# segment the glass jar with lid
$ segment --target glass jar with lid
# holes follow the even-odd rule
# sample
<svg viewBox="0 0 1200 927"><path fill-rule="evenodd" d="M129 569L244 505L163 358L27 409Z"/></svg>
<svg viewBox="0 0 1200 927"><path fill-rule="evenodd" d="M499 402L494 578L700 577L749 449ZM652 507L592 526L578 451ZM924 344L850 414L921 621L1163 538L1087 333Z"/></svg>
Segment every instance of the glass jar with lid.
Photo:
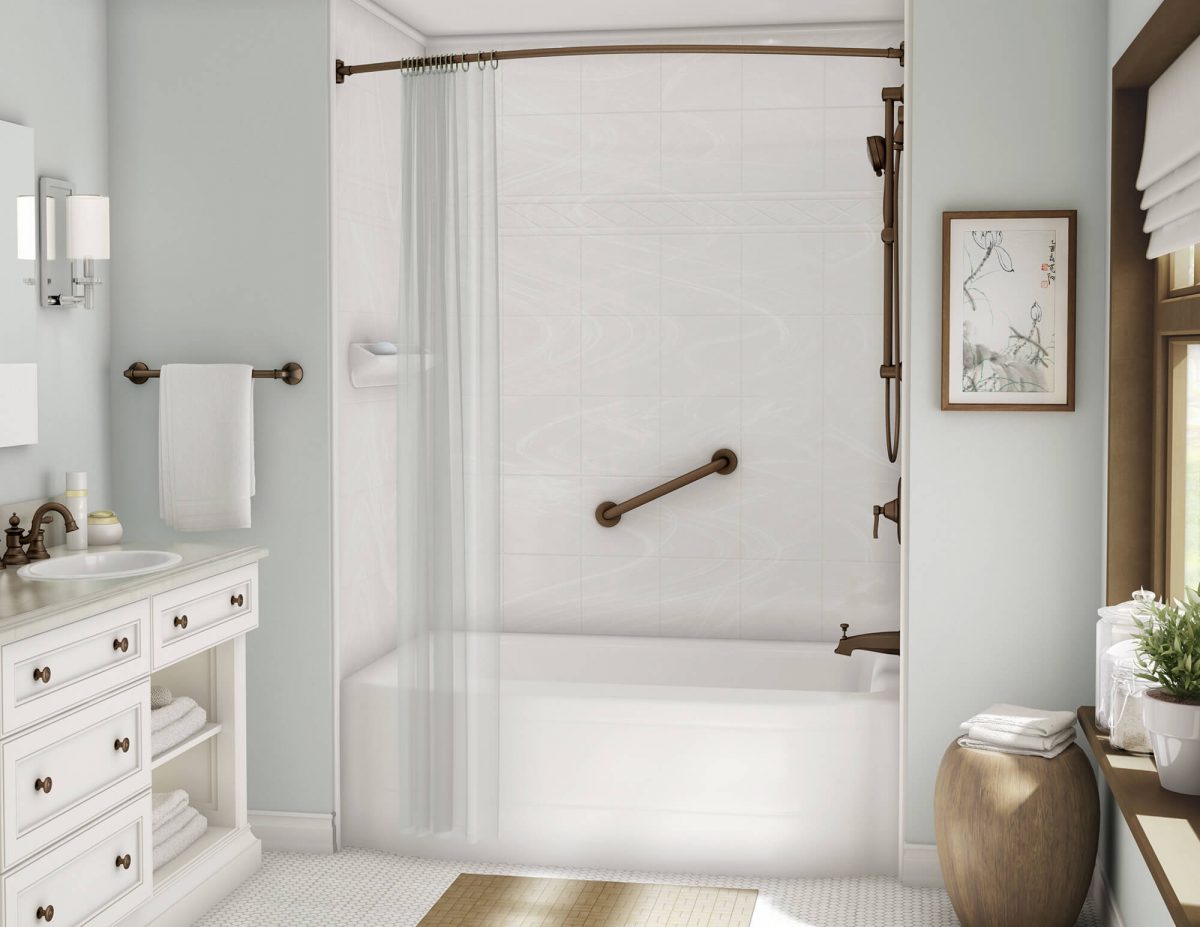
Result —
<svg viewBox="0 0 1200 927"><path fill-rule="evenodd" d="M1108 732L1111 728L1111 708L1113 673L1119 660L1130 657L1136 652L1137 644L1133 639L1138 632L1136 620L1146 618L1151 614L1149 606L1154 602L1154 593L1142 589L1133 593L1130 601L1117 605L1100 608L1096 632L1096 721L1098 728Z"/></svg>

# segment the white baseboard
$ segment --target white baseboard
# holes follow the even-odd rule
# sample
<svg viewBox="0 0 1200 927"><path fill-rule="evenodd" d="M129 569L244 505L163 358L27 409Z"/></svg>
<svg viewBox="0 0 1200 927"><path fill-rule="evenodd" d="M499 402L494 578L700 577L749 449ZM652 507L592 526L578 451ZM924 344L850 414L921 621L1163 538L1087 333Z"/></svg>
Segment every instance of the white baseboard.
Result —
<svg viewBox="0 0 1200 927"><path fill-rule="evenodd" d="M263 850L271 850L326 854L332 854L335 850L333 815L328 813L314 813L249 811L249 822L254 833L262 842Z"/></svg>
<svg viewBox="0 0 1200 927"><path fill-rule="evenodd" d="M936 845L914 844L905 843L902 852L900 870L900 880L903 884L918 887L927 887L944 888L944 882L937 853Z"/></svg>
<svg viewBox="0 0 1200 927"><path fill-rule="evenodd" d="M1094 910L1099 914L1101 927L1124 927L1124 923L1117 908L1107 880L1098 861L1097 862L1089 892L1089 897L1092 902Z"/></svg>

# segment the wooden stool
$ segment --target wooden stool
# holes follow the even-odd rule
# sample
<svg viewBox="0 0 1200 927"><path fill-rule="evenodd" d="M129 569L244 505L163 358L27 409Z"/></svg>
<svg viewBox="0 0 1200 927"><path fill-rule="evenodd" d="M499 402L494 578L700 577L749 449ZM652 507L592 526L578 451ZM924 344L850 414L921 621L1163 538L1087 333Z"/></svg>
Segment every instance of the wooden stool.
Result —
<svg viewBox="0 0 1200 927"><path fill-rule="evenodd" d="M958 919L967 927L1073 927L1087 895L1096 857L1099 821L1098 793L1093 771L1083 751L1075 744L1053 759L1008 754L965 748L951 743L940 765L935 791L935 820L938 854L946 886Z"/></svg>

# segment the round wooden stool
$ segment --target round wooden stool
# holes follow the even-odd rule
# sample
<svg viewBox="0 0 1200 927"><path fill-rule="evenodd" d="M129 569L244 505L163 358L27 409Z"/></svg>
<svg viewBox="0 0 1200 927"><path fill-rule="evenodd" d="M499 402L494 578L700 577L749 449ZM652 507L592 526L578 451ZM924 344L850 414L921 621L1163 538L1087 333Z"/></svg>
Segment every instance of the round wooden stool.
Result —
<svg viewBox="0 0 1200 927"><path fill-rule="evenodd" d="M952 742L943 758L936 781L935 820L938 855L946 886L958 918L965 927L1073 927L1084 902L1094 868L1098 840L1099 802L1094 773L1083 751L1074 744L1054 759L1006 754L960 747Z"/></svg>

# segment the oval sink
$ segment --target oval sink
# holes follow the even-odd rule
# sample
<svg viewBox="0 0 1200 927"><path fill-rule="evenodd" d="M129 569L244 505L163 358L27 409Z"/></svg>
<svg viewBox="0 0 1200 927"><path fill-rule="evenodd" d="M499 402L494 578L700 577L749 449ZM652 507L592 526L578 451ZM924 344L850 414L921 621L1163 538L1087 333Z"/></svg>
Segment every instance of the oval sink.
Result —
<svg viewBox="0 0 1200 927"><path fill-rule="evenodd" d="M148 550L113 550L115 551L90 552L60 556L23 565L16 572L24 578L43 581L124 578L157 572L172 567L182 561L182 555L172 552Z"/></svg>

